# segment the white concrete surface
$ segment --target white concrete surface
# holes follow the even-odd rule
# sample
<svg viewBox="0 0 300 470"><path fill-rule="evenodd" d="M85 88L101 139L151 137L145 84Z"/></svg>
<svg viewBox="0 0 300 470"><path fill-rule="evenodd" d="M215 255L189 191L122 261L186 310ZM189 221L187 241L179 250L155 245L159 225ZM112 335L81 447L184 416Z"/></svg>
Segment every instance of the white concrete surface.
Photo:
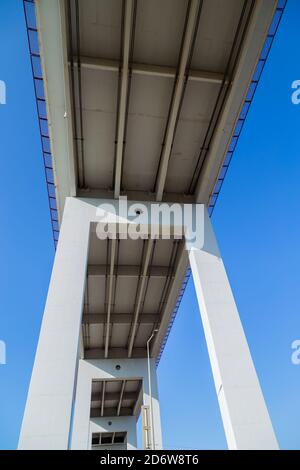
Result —
<svg viewBox="0 0 300 470"><path fill-rule="evenodd" d="M19 443L19 449L89 449L91 385L93 379L124 378L140 378L143 382L143 405L150 405L149 383L147 371L147 359L112 359L78 360L84 352L79 353L80 336L91 225L97 223L100 233L108 222L113 225L119 223L118 230L122 232L129 222L133 228L137 223L132 217L118 213L118 201L92 200L67 197L58 246L53 269L28 396ZM227 441L229 449L278 449L277 443L233 297L207 211L200 205L197 234L193 242L193 232L188 223L181 226L179 218L174 221L177 235L184 233L194 280ZM162 449L161 426L154 352L159 347L154 342L151 354L151 374L155 443L155 449ZM159 233L160 229L166 234L169 222L156 214L149 225L145 210L138 219L143 233ZM160 329L156 336L157 341L162 337ZM132 208L140 208L142 203L137 203ZM103 207L110 207L110 211L103 212ZM122 366L116 371L116 363ZM139 406L133 414L139 414ZM171 314L167 309L165 316ZM144 210L150 204L145 203ZM197 213L193 205L193 214ZM102 203L102 210L97 209ZM114 213L112 207L117 209Z"/></svg>
<svg viewBox="0 0 300 470"><path fill-rule="evenodd" d="M106 446L104 445L99 446L99 449L112 450L122 450L125 448L128 450L137 450L137 440L136 417L134 416L125 416L121 417L116 417L94 418L90 419L89 436L89 443L91 442L91 438L93 433L127 432L127 437L125 445L119 444L119 446L115 445ZM89 450L91 447L89 444Z"/></svg>
<svg viewBox="0 0 300 470"><path fill-rule="evenodd" d="M19 449L67 449L70 445L70 434L74 395L74 386L76 379L78 360L80 353L80 328L82 316L89 244L89 237L92 224L98 223L100 230L109 222L113 226L118 222L119 231L130 223L133 228L139 223L144 233L149 233L149 221L143 212L137 222L133 212L130 218L118 213L119 207L118 201L112 200L82 199L70 197L66 199L58 246L55 258L32 375L19 441ZM157 234L161 229L169 231L168 217L166 223L160 219L157 213L151 223L151 234ZM116 211L112 213L98 209L100 204L107 209L115 207ZM161 437L158 432L156 447L161 448ZM154 376L153 381L153 395L155 395L156 379ZM182 233L182 228L179 223L174 228ZM145 386L145 401L148 400L147 384ZM154 414L158 408L158 404L154 401ZM137 203L135 207L140 207L141 203ZM150 207L149 203L145 203L145 207ZM132 211L135 206L131 205Z"/></svg>
<svg viewBox="0 0 300 470"><path fill-rule="evenodd" d="M256 373L235 302L213 231L210 219L206 211L204 233L204 245L202 249L196 246L190 250L189 257L205 335L220 408L224 427L229 449L278 449L278 445Z"/></svg>
<svg viewBox="0 0 300 470"><path fill-rule="evenodd" d="M67 57L67 45L65 17L65 2L61 0L36 0L35 5L39 35L39 43L46 101L47 113L55 182L55 189L59 221L61 222L65 203L67 197L76 195L75 156L71 111L71 101L70 74Z"/></svg>
<svg viewBox="0 0 300 470"><path fill-rule="evenodd" d="M76 394L71 448L74 450L84 450L90 447L90 441L91 423L96 423L105 418L90 418L91 386L93 379L103 380L120 379L142 379L143 383L143 403L150 406L149 384L147 363L147 359L103 359L101 360L79 360L79 366L78 377ZM162 449L162 439L158 391L156 373L155 360L151 358L151 376L153 413L155 444L155 450ZM139 408L137 407L134 418L135 422L138 418ZM111 417L106 417L106 421L113 421ZM115 369L117 365L121 366L120 370ZM115 417L114 420L122 419Z"/></svg>
<svg viewBox="0 0 300 470"><path fill-rule="evenodd" d="M66 202L63 220L50 283L41 329L19 441L19 449L67 449L72 411L73 393L76 376L79 336L85 285L89 235L89 225L90 215L88 206L70 197Z"/></svg>

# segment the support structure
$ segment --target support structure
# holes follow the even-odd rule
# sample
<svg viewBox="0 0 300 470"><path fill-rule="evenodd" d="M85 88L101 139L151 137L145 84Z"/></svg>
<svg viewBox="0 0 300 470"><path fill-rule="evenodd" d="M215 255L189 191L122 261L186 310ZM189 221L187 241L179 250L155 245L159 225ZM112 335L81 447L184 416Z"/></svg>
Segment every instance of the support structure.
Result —
<svg viewBox="0 0 300 470"><path fill-rule="evenodd" d="M181 56L172 99L170 107L168 119L160 162L156 184L156 200L161 201L163 195L169 161L171 154L179 112L183 97L187 76L186 71L189 65L189 61L192 57L194 38L197 31L197 23L198 25L200 11L202 7L202 2L198 0L191 0L189 9L187 15L187 21L185 33L183 38Z"/></svg>
<svg viewBox="0 0 300 470"><path fill-rule="evenodd" d="M84 200L69 197L66 202L62 226L53 269L28 396L19 443L19 449L59 449L63 450L76 448L87 449L91 445L90 426L91 412L91 389L93 380L101 380L107 382L141 381L142 392L134 397L131 408L122 407L122 399L129 398L125 394L125 387L121 384L121 394L117 399L117 416L107 414L113 409L105 404L112 399L106 396L105 384L102 389L103 396L100 406L100 417L114 418L117 424L119 416L121 425L120 432L124 431L124 416L131 417L136 421L140 413L141 404L150 405L150 399L147 358L120 360L107 359L110 333L105 333L104 350L104 360L95 362L81 359L86 354L82 349L81 325L93 314L83 315L90 240L91 233L96 223L106 225L98 214L98 204L104 204L108 201ZM155 449L162 449L162 442L156 377L155 358L151 358L152 401L154 421ZM113 294L110 280L114 278L111 268L108 277L109 305L112 301ZM132 432L128 429L128 449L137 445L132 437ZM106 318L106 331L113 324L109 314ZM132 354L134 339L133 332L130 337L129 345ZM149 316L140 323L157 321L157 314L155 320ZM118 316L119 324L123 325L123 313ZM112 240L115 252L116 240ZM115 256L110 256L112 264ZM133 326L137 327L137 322L133 321ZM100 423L96 419L95 426Z"/></svg>
<svg viewBox="0 0 300 470"><path fill-rule="evenodd" d="M147 362L145 359L107 359L103 360L80 360L75 403L72 436L71 449L78 450L91 449L91 442L93 433L100 432L97 427L101 426L103 430L108 433L115 432L127 432L127 449L132 450L137 448L136 435L136 422L139 415L141 402L146 406L150 406L150 397ZM120 416L119 412L117 416L104 416L103 409L100 412L100 416L91 416L91 407L92 385L92 381L99 381L105 383L116 383L120 381L126 382L141 381L141 389L139 390L136 404L132 411L132 416ZM158 450L162 449L162 439L158 393L156 374L155 361L152 359L150 372L151 376L151 381L153 416L154 449ZM121 386L121 393L124 393L124 388Z"/></svg>
<svg viewBox="0 0 300 470"><path fill-rule="evenodd" d="M89 219L91 208L78 200L71 198L66 201L63 220L47 297L36 355L27 400L19 442L19 449L69 449L70 427L72 419L73 404L79 354L79 338L85 287L89 239Z"/></svg>
<svg viewBox="0 0 300 470"><path fill-rule="evenodd" d="M252 360L246 339L235 302L208 215L205 210L204 225L204 243L203 247L191 246L189 253L189 258L198 301L218 399L227 441L229 449L245 449L250 450L269 449L274 450L278 449L278 445Z"/></svg>
<svg viewBox="0 0 300 470"><path fill-rule="evenodd" d="M54 264L19 443L19 449L79 449L104 448L108 442L116 448L136 448L135 425L143 404L150 409L152 449L162 449L161 425L155 362L158 344L167 328L167 322L178 294L177 287L180 283L183 259L188 253L197 295L227 441L229 449L278 449L277 443L230 287L206 209L203 205L163 205L159 213L157 203L132 203L125 216L117 201L67 198L59 242ZM117 283L125 282L134 287L135 295L131 312L120 312L121 306L128 303ZM161 281L162 293L156 311L149 313L149 302L155 301L155 295L148 292L151 280ZM165 250L170 250L170 265L165 264ZM134 239L125 239L137 229L139 236ZM103 296L99 300L100 283L104 282ZM142 247L138 269L136 252ZM168 239L167 233L176 233L176 240ZM107 262L106 274L102 264L105 255ZM157 332L149 350L148 341ZM193 237L192 227L196 224L197 230ZM171 222L171 211L177 212ZM178 248L185 242L186 250ZM99 311L99 305L105 306L103 312ZM183 216L180 227L179 214ZM164 240L159 240L159 234L164 236ZM190 214L191 218L185 218L184 214Z"/></svg>
<svg viewBox="0 0 300 470"><path fill-rule="evenodd" d="M120 195L122 168L122 164L124 148L125 127L126 121L126 114L128 102L129 86L129 62L131 46L131 43L133 39L133 31L132 31L134 19L134 0L126 0L124 9L123 38L122 63L122 67L120 67L120 97L118 107L118 117L117 126L116 147L115 170L115 187L114 192L117 199Z"/></svg>

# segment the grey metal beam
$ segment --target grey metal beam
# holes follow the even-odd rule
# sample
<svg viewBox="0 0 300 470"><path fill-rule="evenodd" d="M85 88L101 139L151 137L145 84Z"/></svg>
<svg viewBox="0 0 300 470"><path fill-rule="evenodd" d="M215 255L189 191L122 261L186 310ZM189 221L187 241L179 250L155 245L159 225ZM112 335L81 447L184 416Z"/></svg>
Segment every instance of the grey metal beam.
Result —
<svg viewBox="0 0 300 470"><path fill-rule="evenodd" d="M107 382L103 381L102 391L101 406L101 410L100 412L101 418L104 414L104 409L105 397L105 393L106 383Z"/></svg>
<svg viewBox="0 0 300 470"><path fill-rule="evenodd" d="M176 83L171 105L167 126L163 149L160 161L155 191L156 193L156 200L161 202L163 195L169 161L176 128L177 119L184 90L184 86L187 66L193 41L193 38L197 22L199 10L201 4L201 0L191 0L186 28L180 60L178 74L176 78Z"/></svg>
<svg viewBox="0 0 300 470"><path fill-rule="evenodd" d="M141 407L143 403L143 383L141 382L139 386L139 389L137 394L137 398L135 404L133 408L133 415L139 415L141 408Z"/></svg>
<svg viewBox="0 0 300 470"><path fill-rule="evenodd" d="M85 325L88 324L93 325L102 324L106 323L107 319L107 315L104 313L96 313L92 314L88 313L83 315L82 323ZM133 317L133 313L119 313L117 314L111 314L110 320L111 324L131 324ZM144 324L153 324L159 321L159 315L155 314L141 314L139 318L139 323Z"/></svg>
<svg viewBox="0 0 300 470"><path fill-rule="evenodd" d="M271 0L267 1L256 1L247 30L243 45L227 99L213 136L210 146L198 178L195 191L195 202L208 205L210 197L212 195L230 143L242 105L247 93L255 68L266 38L277 4L277 0Z"/></svg>
<svg viewBox="0 0 300 470"><path fill-rule="evenodd" d="M107 358L108 357L109 339L111 320L112 299L113 295L114 277L114 269L116 250L116 240L112 238L111 243L111 249L110 266L110 270L108 278L108 286L107 309L107 317L106 326L105 349L105 358Z"/></svg>
<svg viewBox="0 0 300 470"><path fill-rule="evenodd" d="M175 67L138 63L135 62L131 64L131 70L133 74L137 75L154 76L164 78L169 78L173 79L176 78L177 70ZM120 65L118 60L82 56L80 60L81 69L82 68L93 70L99 70L119 73ZM222 84L224 78L223 73L200 70L190 70L187 79L193 81L209 83ZM74 57L74 65L77 66L76 57Z"/></svg>
<svg viewBox="0 0 300 470"><path fill-rule="evenodd" d="M134 318L130 334L128 346L128 357L131 357L135 338L138 321L139 316L143 298L146 281L148 277L148 270L153 248L154 244L154 240L150 238L147 242L146 252L143 264L142 272L139 280L135 305Z"/></svg>
<svg viewBox="0 0 300 470"><path fill-rule="evenodd" d="M134 0L126 0L125 7L125 11L123 29L123 57L121 75L120 96L119 100L118 113L117 138L116 158L115 163L115 172L114 193L116 199L120 196L121 182L122 166L124 142L125 131L126 113L128 93L129 75L129 59L133 25Z"/></svg>
<svg viewBox="0 0 300 470"><path fill-rule="evenodd" d="M160 351L161 345L168 329L170 322L178 297L178 293L181 287L189 264L188 261L187 251L183 245L182 245L180 254L178 256L178 262L176 267L176 271L174 279L171 285L170 291L167 298L166 303L161 313L160 324L158 328L158 331L153 340L151 347L150 353L151 357L157 357Z"/></svg>
<svg viewBox="0 0 300 470"><path fill-rule="evenodd" d="M126 380L123 380L121 389L120 394L117 410L117 416L120 416L120 412L121 410L123 397L126 384Z"/></svg>

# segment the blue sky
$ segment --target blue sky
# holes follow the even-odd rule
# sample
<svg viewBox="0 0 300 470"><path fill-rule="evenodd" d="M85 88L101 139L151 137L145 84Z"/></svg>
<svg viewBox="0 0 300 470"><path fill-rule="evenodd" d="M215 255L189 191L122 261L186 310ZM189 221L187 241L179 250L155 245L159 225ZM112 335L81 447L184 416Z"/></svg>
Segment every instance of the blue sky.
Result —
<svg viewBox="0 0 300 470"><path fill-rule="evenodd" d="M285 13L235 153L213 216L213 223L272 420L281 448L300 449L300 406L299 402L300 367L291 363L291 342L300 338L299 286L300 282L300 218L299 214L300 180L299 135L300 107L291 103L291 83L300 78L299 35L300 1L289 0ZM1 219L0 242L1 259L0 268L0 338L7 344L7 365L0 365L0 449L15 449L17 444L54 254L48 205L22 4L22 0L0 0L0 79L5 81L7 88L7 104L0 106L0 150L1 166L0 207ZM213 383L204 337L192 282L190 281L158 369L164 442L166 448L201 449L226 448L226 444Z"/></svg>

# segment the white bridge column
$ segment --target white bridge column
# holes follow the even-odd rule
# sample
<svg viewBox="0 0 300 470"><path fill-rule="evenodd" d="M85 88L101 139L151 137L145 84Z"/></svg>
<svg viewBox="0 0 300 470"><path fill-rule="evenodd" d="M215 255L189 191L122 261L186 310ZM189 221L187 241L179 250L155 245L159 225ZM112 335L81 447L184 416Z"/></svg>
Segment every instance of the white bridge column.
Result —
<svg viewBox="0 0 300 470"><path fill-rule="evenodd" d="M205 335L218 399L229 449L278 449L278 445L253 363L235 302L208 215L205 209L204 220L204 246L190 245L189 257Z"/></svg>
<svg viewBox="0 0 300 470"><path fill-rule="evenodd" d="M72 438L71 447L72 450L86 450L91 448L91 432L95 432L95 426L106 425L110 420L115 426L114 431L127 431L128 437L127 448L132 450L136 448L136 441L135 434L131 428L132 420L137 421L140 411L141 404L150 406L150 401L147 359L108 359L80 360L76 392ZM131 380L136 380L141 379L143 391L140 398L137 402L134 411L133 416L123 417L90 418L90 413L92 382L94 380ZM151 384L153 415L154 432L155 450L162 449L162 439L158 391L156 373L155 360L151 359L150 371L151 373ZM128 430L126 427L128 423Z"/></svg>
<svg viewBox="0 0 300 470"><path fill-rule="evenodd" d="M88 251L90 224L91 214L94 214L96 209L75 198L67 198L61 228L48 294L38 344L19 441L19 449L67 449L69 445L69 439L72 417L72 408L78 358L79 337L84 295Z"/></svg>

